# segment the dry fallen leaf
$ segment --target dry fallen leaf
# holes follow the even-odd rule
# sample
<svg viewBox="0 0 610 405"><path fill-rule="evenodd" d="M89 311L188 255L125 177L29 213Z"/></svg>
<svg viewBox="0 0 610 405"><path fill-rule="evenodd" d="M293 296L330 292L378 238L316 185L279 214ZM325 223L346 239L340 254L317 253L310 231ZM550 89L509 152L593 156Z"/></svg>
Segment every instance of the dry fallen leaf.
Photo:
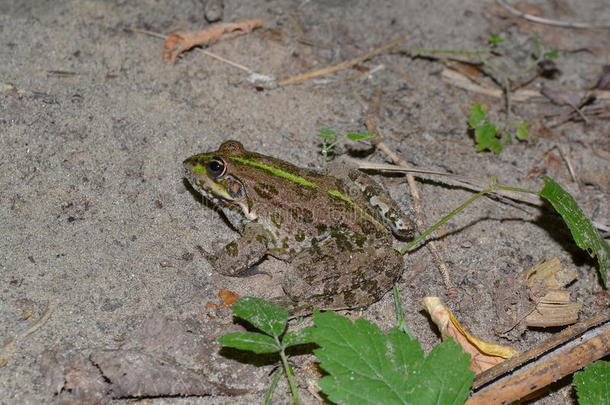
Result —
<svg viewBox="0 0 610 405"><path fill-rule="evenodd" d="M165 41L163 55L165 60L169 60L173 61L183 52L197 45L209 45L224 39L229 39L241 35L247 34L257 28L261 27L264 22L260 19L242 20L230 23L221 23L215 24L204 30L185 32L168 35Z"/></svg>
<svg viewBox="0 0 610 405"><path fill-rule="evenodd" d="M422 301L422 305L426 309L441 332L443 339L451 337L460 345L465 352L471 354L471 362L470 369L478 374L492 367L517 353L512 347L499 345L487 342L470 334L462 327L449 308L443 305L439 297L425 297Z"/></svg>
<svg viewBox="0 0 610 405"><path fill-rule="evenodd" d="M577 279L577 272L573 269L568 269L564 268L556 257L553 258L540 264L525 272L523 276L527 280L529 288L534 288L536 283L542 282L544 287L535 308L525 319L527 327L541 327L564 326L578 322L578 314L582 304L572 302L570 296L570 292L562 288Z"/></svg>
<svg viewBox="0 0 610 405"><path fill-rule="evenodd" d="M207 308L219 308L226 309L231 307L240 297L240 295L232 291L224 289L220 289L218 295L222 302L222 304L218 304L209 302L204 306Z"/></svg>

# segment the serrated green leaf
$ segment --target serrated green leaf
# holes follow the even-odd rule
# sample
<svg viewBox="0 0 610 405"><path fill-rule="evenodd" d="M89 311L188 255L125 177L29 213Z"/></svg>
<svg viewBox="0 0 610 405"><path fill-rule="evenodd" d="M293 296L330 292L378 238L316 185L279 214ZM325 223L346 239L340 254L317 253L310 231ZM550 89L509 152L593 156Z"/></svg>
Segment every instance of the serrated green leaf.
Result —
<svg viewBox="0 0 610 405"><path fill-rule="evenodd" d="M436 404L451 405L463 404L468 397L475 373L468 369L470 365L470 356L462 351L461 347L451 338L434 347L418 371L413 376L410 382L412 389L408 397L410 405L420 405Z"/></svg>
<svg viewBox="0 0 610 405"><path fill-rule="evenodd" d="M578 205L572 196L550 177L544 175L544 187L538 194L548 200L562 217L569 228L573 238L578 246L582 249L586 249L592 257L597 257L600 275L605 286L607 287L607 271L610 265L610 245L603 239Z"/></svg>
<svg viewBox="0 0 610 405"><path fill-rule="evenodd" d="M488 108L487 106L475 103L471 108L471 112L468 121L469 125L473 128L475 135L476 147L475 151L480 152L486 149L490 149L493 153L498 154L502 151L504 145L501 140L497 138L498 130L489 120L486 115Z"/></svg>
<svg viewBox="0 0 610 405"><path fill-rule="evenodd" d="M443 343L426 361L418 342L396 329L384 335L377 326L361 318L354 322L330 312L314 314L314 339L321 348L313 351L320 361L320 366L330 374L321 379L320 386L331 401L343 404L450 404L463 402L468 394L473 375L468 369L469 365L468 356L463 354L455 342L453 346ZM425 392L422 394L418 391L421 386ZM438 377L438 383L433 382Z"/></svg>
<svg viewBox="0 0 610 405"><path fill-rule="evenodd" d="M573 379L577 392L579 405L610 405L610 362L600 360L586 366L582 371L575 373Z"/></svg>
<svg viewBox="0 0 610 405"><path fill-rule="evenodd" d="M359 318L355 323L344 317L339 316L331 312L314 314L314 335L316 342L321 348L313 351L320 361L320 366L331 374L320 380L320 386L332 401L339 403L360 404L402 404L402 399L406 394L403 376L393 372L392 362L385 356L386 350L385 341L377 325Z"/></svg>
<svg viewBox="0 0 610 405"><path fill-rule="evenodd" d="M314 340L312 333L314 327L307 327L298 330L292 331L287 332L284 336L282 340L282 344L285 348L287 347L304 344L312 343Z"/></svg>
<svg viewBox="0 0 610 405"><path fill-rule="evenodd" d="M250 323L258 329L274 337L278 337L285 331L288 318L288 312L283 308L273 303L254 297L243 297L236 302L232 307L234 314Z"/></svg>
<svg viewBox="0 0 610 405"><path fill-rule="evenodd" d="M495 35L491 35L489 39L489 42L493 44L497 44L500 43L505 42L505 39L502 38Z"/></svg>
<svg viewBox="0 0 610 405"><path fill-rule="evenodd" d="M395 371L406 376L410 368L415 369L420 366L424 359L424 353L418 341L407 334L394 327L386 336L387 340L390 361L392 362Z"/></svg>
<svg viewBox="0 0 610 405"><path fill-rule="evenodd" d="M272 337L260 333L252 332L235 332L233 333L229 333L219 338L219 342L225 346L243 350L251 351L259 354L279 352L280 348Z"/></svg>
<svg viewBox="0 0 610 405"><path fill-rule="evenodd" d="M365 133L349 133L345 135L346 138L353 141L357 141L375 137L377 134L373 132L367 132Z"/></svg>

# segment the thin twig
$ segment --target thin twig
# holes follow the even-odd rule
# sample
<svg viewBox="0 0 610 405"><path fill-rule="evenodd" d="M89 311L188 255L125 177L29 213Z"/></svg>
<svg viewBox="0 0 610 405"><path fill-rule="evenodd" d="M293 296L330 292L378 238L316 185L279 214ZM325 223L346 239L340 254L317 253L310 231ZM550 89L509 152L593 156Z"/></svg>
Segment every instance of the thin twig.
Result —
<svg viewBox="0 0 610 405"><path fill-rule="evenodd" d="M557 145L557 149L558 149L567 166L569 172L574 182L578 185L579 185L578 179L569 154L568 152L563 146Z"/></svg>
<svg viewBox="0 0 610 405"><path fill-rule="evenodd" d="M529 21L543 24L568 28L591 29L610 29L610 24L580 23L582 22L566 22L539 17L524 13L506 3L505 0L496 0L499 5L514 14Z"/></svg>
<svg viewBox="0 0 610 405"><path fill-rule="evenodd" d="M303 81L316 77L332 73L349 68L357 64L365 61L392 48L406 40L406 37L402 37L392 41L363 55L341 63L340 64L309 72L284 79L278 82L279 85L285 85L297 83Z"/></svg>
<svg viewBox="0 0 610 405"><path fill-rule="evenodd" d="M381 92L378 88L373 94L371 101L368 106L362 105L367 111L363 120L368 131L377 133L377 137L373 138L374 144L389 157L392 162L404 167L409 167L408 163L388 147L383 140L382 135L376 125L376 120L379 115L379 109L381 101ZM452 280L447 266L442 258L439 249L434 241L430 240L426 245L442 275L449 295L453 297L457 296L457 290ZM414 208L416 215L416 224L419 232L423 232L425 229L422 203L418 188L413 175L407 174L407 179L413 200Z"/></svg>

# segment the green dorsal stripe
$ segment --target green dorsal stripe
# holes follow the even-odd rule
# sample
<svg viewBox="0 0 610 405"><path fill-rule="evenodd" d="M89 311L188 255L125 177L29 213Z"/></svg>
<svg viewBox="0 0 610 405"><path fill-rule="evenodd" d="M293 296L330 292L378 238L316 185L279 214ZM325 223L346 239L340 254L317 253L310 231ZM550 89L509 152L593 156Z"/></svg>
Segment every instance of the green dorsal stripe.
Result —
<svg viewBox="0 0 610 405"><path fill-rule="evenodd" d="M320 189L320 186L304 178L275 167L263 163L258 161L233 156L228 158L240 163L249 165L267 171L273 175L287 179L297 184L314 189ZM329 194L346 202L369 218L374 222L383 227L381 223L348 197L338 190L324 190Z"/></svg>
<svg viewBox="0 0 610 405"><path fill-rule="evenodd" d="M277 168L265 164L257 161L242 158L238 157L230 157L230 159L238 162L262 169L271 173L279 177L285 178L293 182L310 188L317 189L320 187L316 184L311 182L301 177Z"/></svg>

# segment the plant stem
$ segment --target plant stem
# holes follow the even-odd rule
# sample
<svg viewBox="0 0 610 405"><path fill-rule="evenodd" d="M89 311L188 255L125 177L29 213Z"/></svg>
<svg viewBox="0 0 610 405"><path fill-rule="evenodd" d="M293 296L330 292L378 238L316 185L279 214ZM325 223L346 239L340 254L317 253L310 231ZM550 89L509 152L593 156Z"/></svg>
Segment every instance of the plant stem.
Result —
<svg viewBox="0 0 610 405"><path fill-rule="evenodd" d="M292 396L293 404L299 404L300 402L298 395L297 387L293 377L294 373L288 362L287 357L285 353L284 348L280 342L278 337L275 337L276 343L282 348L279 352L281 359L283 367L291 392Z"/></svg>
<svg viewBox="0 0 610 405"><path fill-rule="evenodd" d="M396 322L396 326L397 328L411 337L414 338L414 336L412 332L405 322L402 307L398 285L394 284L392 289L395 309L397 321Z"/></svg>
<svg viewBox="0 0 610 405"><path fill-rule="evenodd" d="M406 245L400 252L404 255L434 231L477 199L486 194L492 192L497 189L534 194L538 195L538 192L515 187L504 186L495 184L495 179L488 188L479 192L455 209L447 215L440 219L438 222L428 229L418 237Z"/></svg>
<svg viewBox="0 0 610 405"><path fill-rule="evenodd" d="M494 191L492 187L486 189L481 191L473 196L465 202L451 212L447 215L442 218L435 224L429 228L417 238L406 245L400 252L404 254L410 250L429 235L446 222L465 208L474 201L484 195L488 193Z"/></svg>
<svg viewBox="0 0 610 405"><path fill-rule="evenodd" d="M264 398L264 400L263 404L266 405L270 405L272 399L273 393L277 385L282 374L282 369L279 368L274 372L271 383Z"/></svg>

